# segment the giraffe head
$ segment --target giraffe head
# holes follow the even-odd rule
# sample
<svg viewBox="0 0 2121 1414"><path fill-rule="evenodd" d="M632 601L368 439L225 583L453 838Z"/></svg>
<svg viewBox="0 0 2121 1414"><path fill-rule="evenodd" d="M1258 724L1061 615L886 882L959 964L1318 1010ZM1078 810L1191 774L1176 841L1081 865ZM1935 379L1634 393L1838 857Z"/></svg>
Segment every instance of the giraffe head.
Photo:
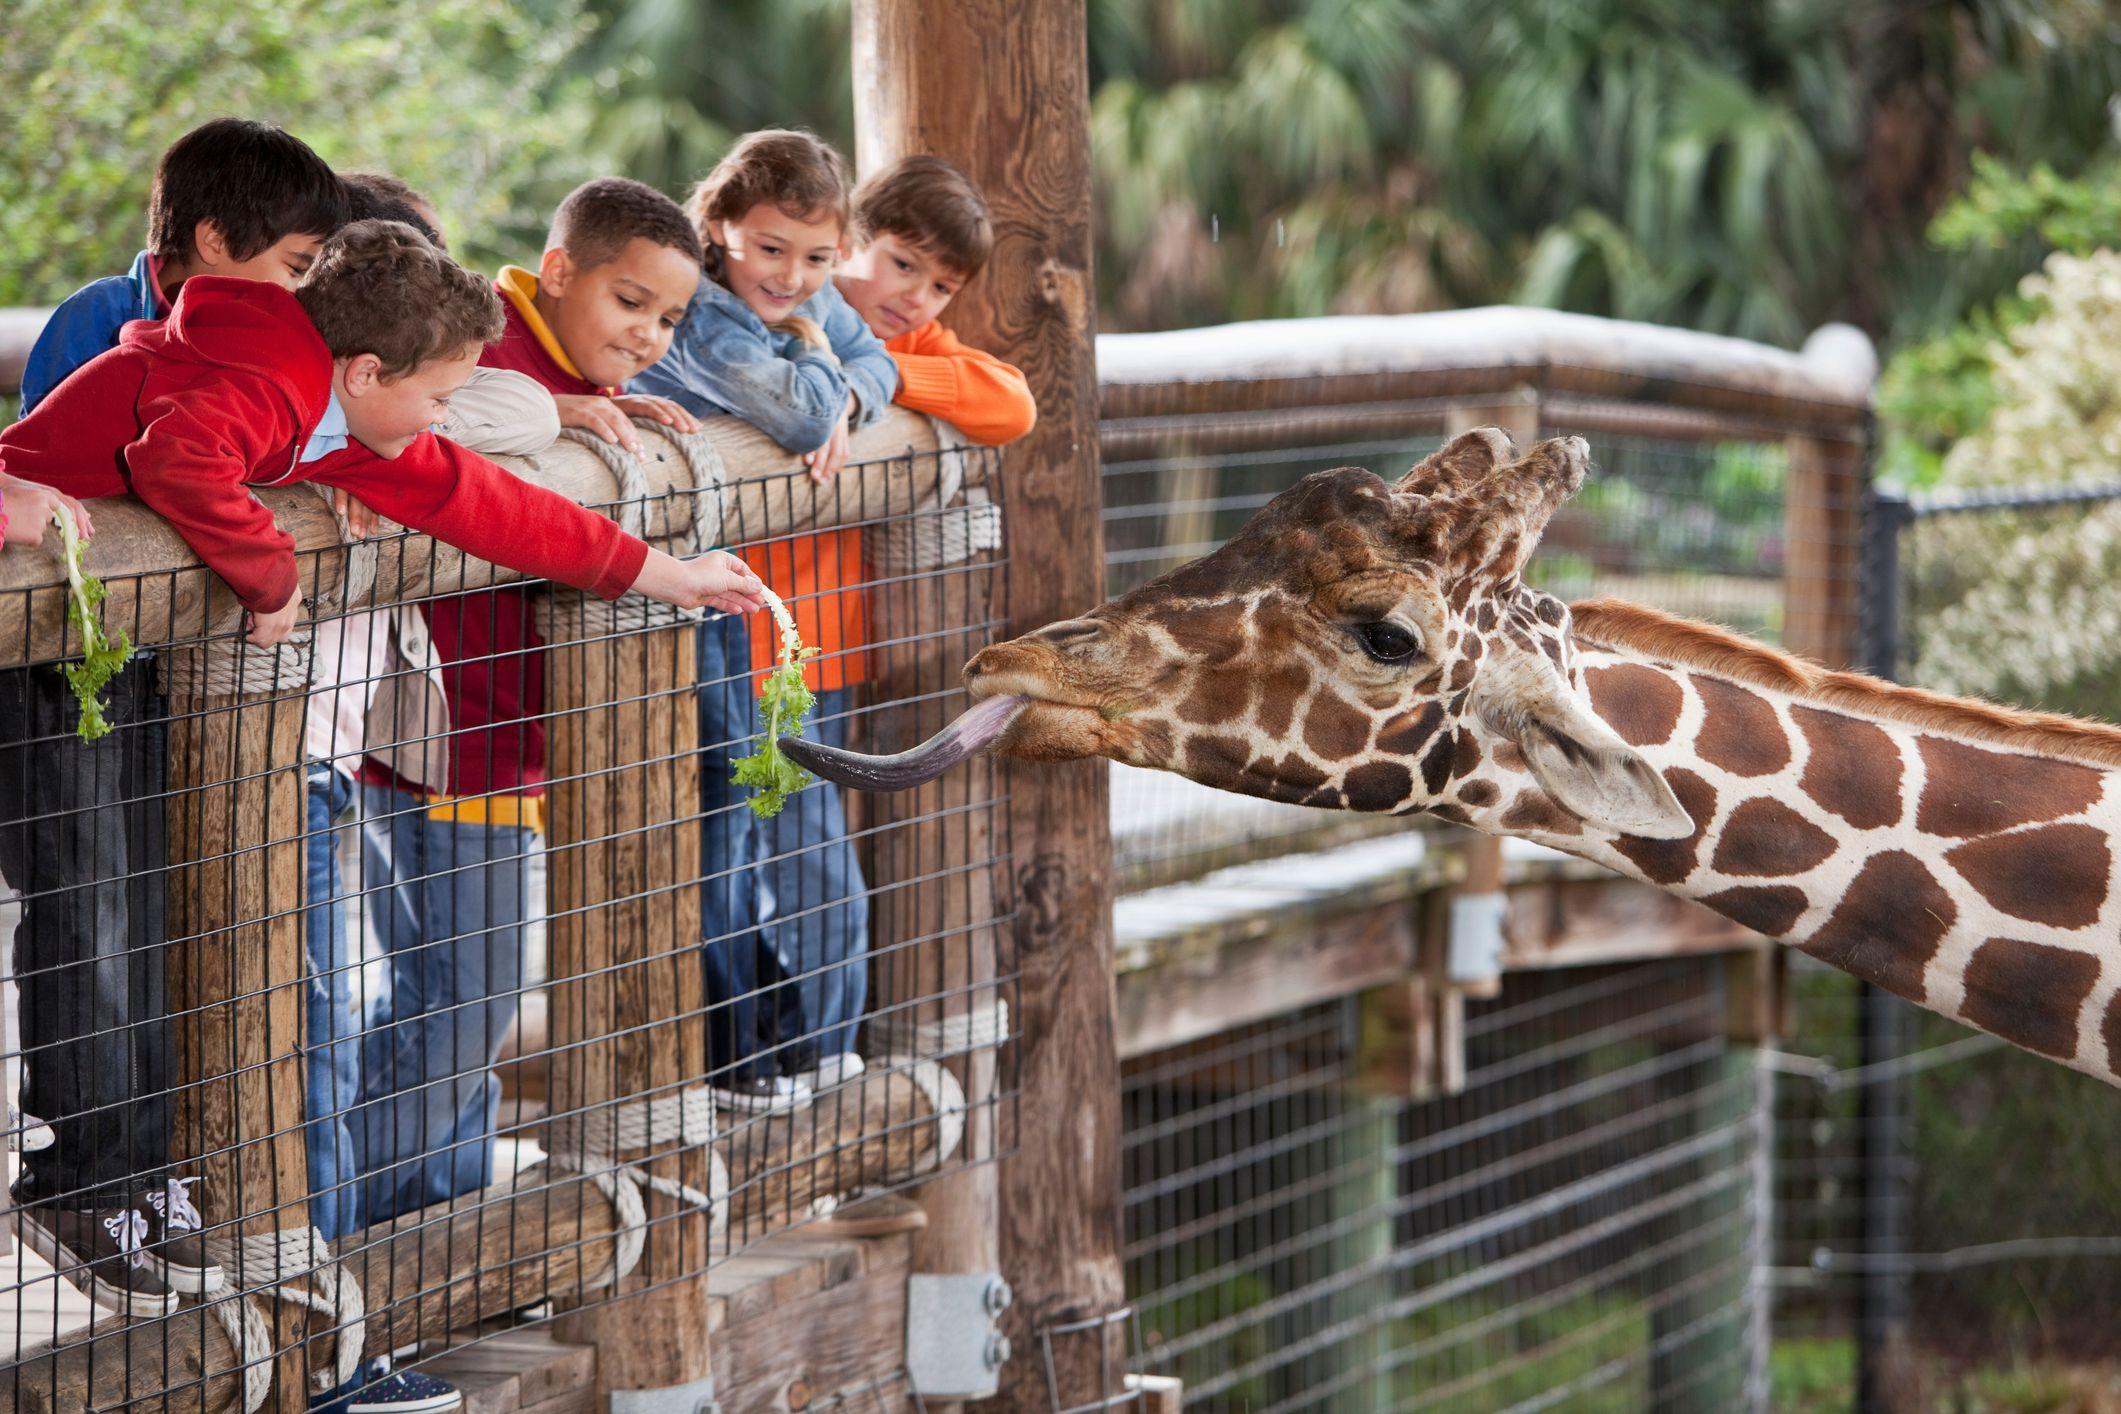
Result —
<svg viewBox="0 0 2121 1414"><path fill-rule="evenodd" d="M1097 756L1178 773L1210 786L1289 803L1377 812L1434 812L1485 824L1472 768L1488 757L1527 772L1561 809L1618 833L1682 838L1694 827L1661 775L1599 719L1572 680L1568 608L1522 582L1523 568L1555 509L1583 483L1589 450L1581 438L1546 440L1521 456L1498 428L1461 434L1392 485L1360 467L1315 472L1271 501L1222 549L1084 614L980 651L964 670L976 707L934 743L894 764L930 776L990 738L1003 754L1045 762ZM804 763L848 784L908 784L905 775L867 774L802 747Z"/></svg>

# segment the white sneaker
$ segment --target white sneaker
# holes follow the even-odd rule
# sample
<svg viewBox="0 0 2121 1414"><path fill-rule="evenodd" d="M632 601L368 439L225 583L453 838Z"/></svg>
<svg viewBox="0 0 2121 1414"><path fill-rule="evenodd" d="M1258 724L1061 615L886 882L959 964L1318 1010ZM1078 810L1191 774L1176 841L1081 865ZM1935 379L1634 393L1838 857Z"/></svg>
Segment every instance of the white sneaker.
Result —
<svg viewBox="0 0 2121 1414"><path fill-rule="evenodd" d="M743 1113L762 1114L791 1112L808 1106L813 1098L812 1088L802 1080L794 1077L777 1076L753 1080L727 1080L709 1086L717 1106L722 1109Z"/></svg>
<svg viewBox="0 0 2121 1414"><path fill-rule="evenodd" d="M859 1054L850 1052L824 1057L816 1068L800 1073L797 1079L814 1091L821 1091L838 1086L861 1076L866 1070L865 1062Z"/></svg>
<svg viewBox="0 0 2121 1414"><path fill-rule="evenodd" d="M17 1111L14 1116L15 1123L7 1130L7 1148L12 1151L23 1152L35 1152L49 1148L55 1141L54 1133L44 1122L24 1112Z"/></svg>

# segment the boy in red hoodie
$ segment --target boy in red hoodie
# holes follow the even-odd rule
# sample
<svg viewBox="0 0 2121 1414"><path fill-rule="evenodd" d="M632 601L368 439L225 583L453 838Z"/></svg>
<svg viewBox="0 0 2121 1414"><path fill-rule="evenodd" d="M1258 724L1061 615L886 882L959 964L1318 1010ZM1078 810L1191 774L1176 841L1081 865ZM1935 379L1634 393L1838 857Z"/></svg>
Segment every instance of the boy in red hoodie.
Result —
<svg viewBox="0 0 2121 1414"><path fill-rule="evenodd" d="M118 345L68 377L30 416L0 432L0 481L31 480L84 499L130 492L164 516L247 608L251 642L271 645L289 637L301 604L293 542L249 492L256 485L312 480L345 490L382 514L502 565L615 597L629 589L677 604L742 610L760 605L755 577L735 557L719 554L681 563L559 496L535 487L428 431L503 324L493 291L400 223L370 220L347 227L328 243L297 293L260 282L199 276L186 281L168 321L127 325ZM65 1254L49 1253L110 1303L140 1315L173 1302L154 1264L132 1266L139 1239L123 1199L100 1181L76 1193L31 1195L48 1205L19 1215ZM71 695L53 667L32 667L0 675L0 778L94 775L98 749L71 736ZM101 1006L147 984L162 962L152 946L97 962L98 984L63 980L76 958L30 958L20 968L25 1010L67 1015L80 999L52 987L89 990ZM149 681L128 671L110 689L122 750L159 750L159 706ZM27 830L96 829L100 823L59 803L38 820L0 813L0 868L9 867L6 842ZM155 1176L168 1156L139 1152L154 1136L139 1132L118 1173ZM127 876L124 850L108 851L118 890L160 889L160 879ZM130 1027L159 1030L159 1005L132 998ZM121 833L151 830L160 811L131 811Z"/></svg>

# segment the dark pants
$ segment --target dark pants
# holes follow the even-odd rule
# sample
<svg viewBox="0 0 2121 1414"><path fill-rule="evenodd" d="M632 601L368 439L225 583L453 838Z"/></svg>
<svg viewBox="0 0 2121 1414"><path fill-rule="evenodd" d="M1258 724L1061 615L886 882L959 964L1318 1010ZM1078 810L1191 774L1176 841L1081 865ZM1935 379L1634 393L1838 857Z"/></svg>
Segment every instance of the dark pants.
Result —
<svg viewBox="0 0 2121 1414"><path fill-rule="evenodd" d="M760 931L764 903L758 837L746 790L731 783L734 759L750 753L755 710L748 633L740 615L705 618L697 628L702 822L702 926L708 1010L709 1066L715 1080L769 1079L780 1071L780 1057L761 1045L762 1034L778 1028L762 1024L761 1009L774 1006L775 993L760 989L783 979L769 964L767 977L759 976L765 943Z"/></svg>
<svg viewBox="0 0 2121 1414"><path fill-rule="evenodd" d="M0 873L25 896L13 954L21 1001L24 1109L53 1127L55 1144L24 1156L16 1200L85 1208L120 1206L163 1180L168 1161L172 1062L165 1018L165 711L153 683L153 660L141 656L119 673L103 692L112 733L90 744L75 735L79 706L59 669L48 666L0 671Z"/></svg>

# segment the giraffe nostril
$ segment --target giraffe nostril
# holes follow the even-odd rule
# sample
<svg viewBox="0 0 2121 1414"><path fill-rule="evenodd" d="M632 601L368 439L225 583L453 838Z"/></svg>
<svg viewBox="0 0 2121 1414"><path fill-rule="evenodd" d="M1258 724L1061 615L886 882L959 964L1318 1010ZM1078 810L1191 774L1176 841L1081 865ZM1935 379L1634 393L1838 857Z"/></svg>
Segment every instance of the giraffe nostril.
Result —
<svg viewBox="0 0 2121 1414"><path fill-rule="evenodd" d="M1096 620L1076 619L1048 625L1027 636L1053 647L1068 647L1077 646L1099 637L1105 632L1104 625Z"/></svg>

